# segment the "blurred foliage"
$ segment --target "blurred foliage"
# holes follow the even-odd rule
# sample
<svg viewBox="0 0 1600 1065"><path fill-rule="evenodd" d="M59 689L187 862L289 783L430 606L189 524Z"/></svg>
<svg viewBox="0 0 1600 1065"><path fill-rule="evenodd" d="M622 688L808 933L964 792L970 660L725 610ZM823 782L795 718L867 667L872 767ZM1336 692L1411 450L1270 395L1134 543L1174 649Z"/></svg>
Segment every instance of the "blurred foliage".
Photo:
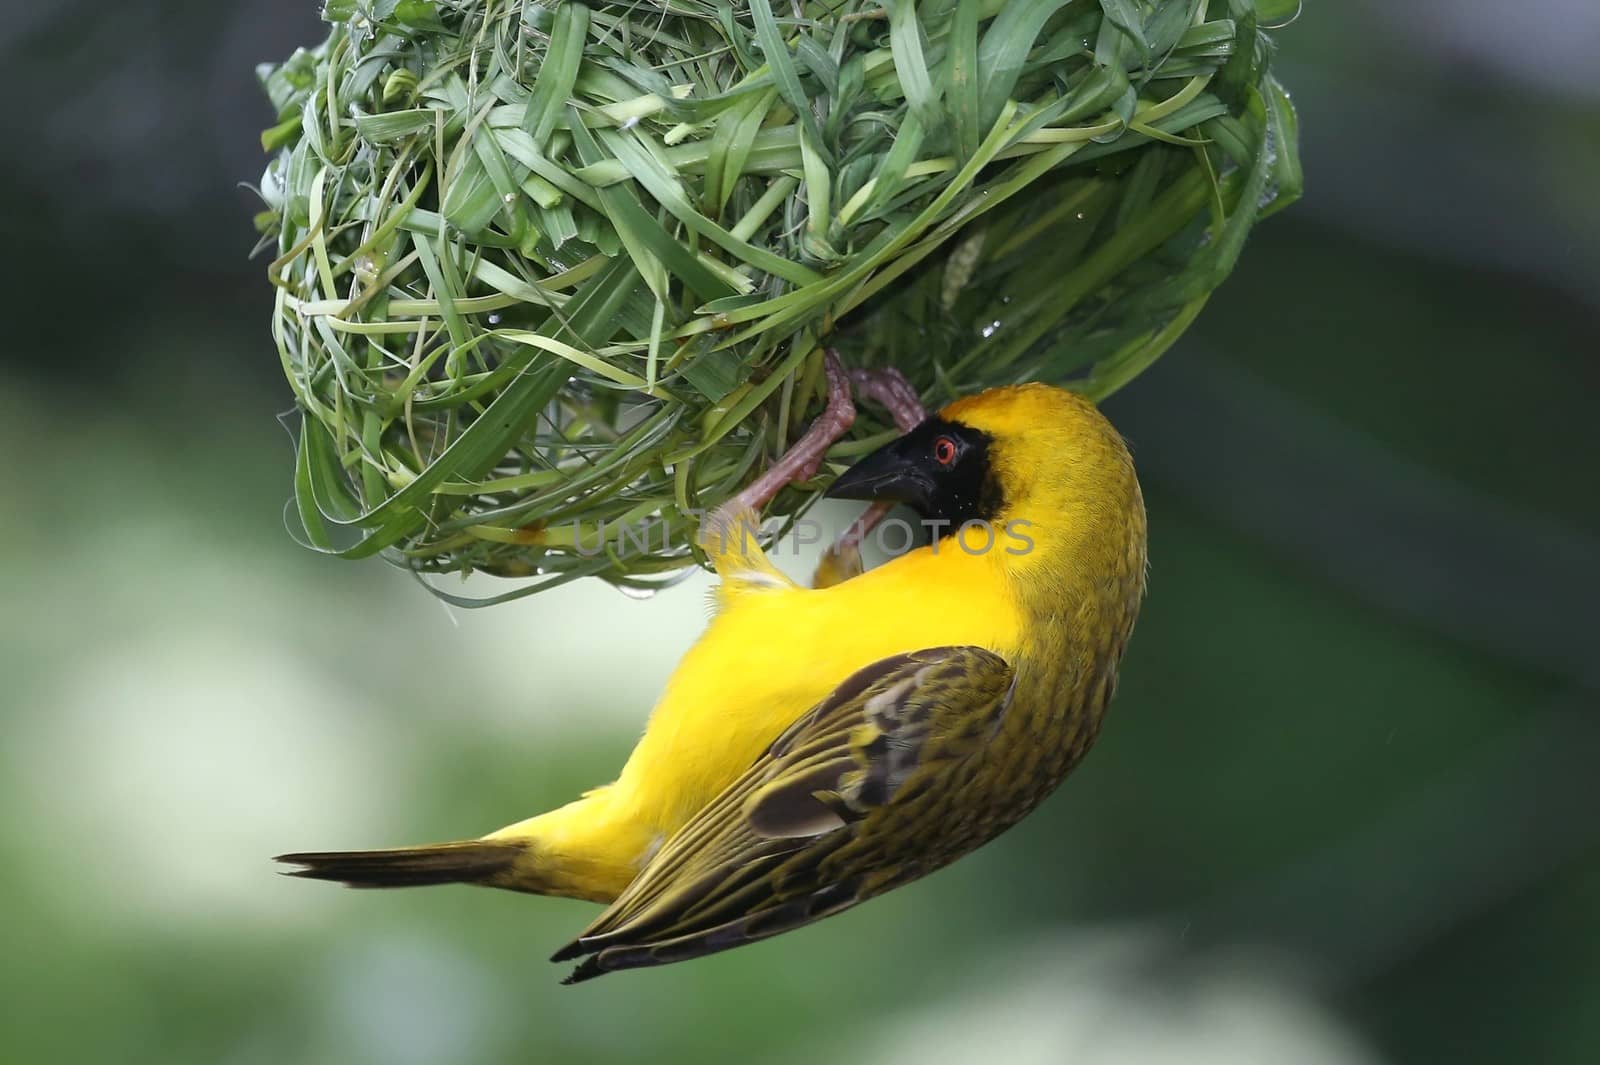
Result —
<svg viewBox="0 0 1600 1065"><path fill-rule="evenodd" d="M0 619L7 741L0 748L0 907L10 963L0 973L8 1056L47 1062L458 1062L957 1061L972 1039L1007 1040L1014 1061L1580 1063L1600 1056L1600 829L1593 816L1600 705L1589 622L1600 588L1594 276L1600 252L1592 163L1575 145L1600 122L1600 96L1551 83L1544 67L1561 34L1476 49L1468 27L1501 5L1313 5L1280 39L1307 133L1308 200L1261 233L1179 352L1107 407L1135 444L1152 511L1152 589L1103 742L1056 799L1000 841L939 875L801 933L688 965L562 989L543 957L593 912L583 904L460 889L362 895L277 879L265 856L293 847L397 843L470 833L561 801L612 773L638 730L653 690L704 617L695 587L636 604L600 587L455 617L390 569L330 564L299 550L283 531L290 440L272 420L288 403L263 332L258 263L243 263L218 233L246 234L250 195L222 196L261 119L250 84L216 87L310 33L282 14L165 11L213 57L165 67L163 41L115 11L66 35L43 12L11 25L5 47L22 77L89 40L118 85L158 84L174 68L190 79L163 116L138 94L96 110L77 79L11 139L82 159L120 144L126 184L114 193L64 180L67 164L22 152L6 181L5 235L29 257L0 405L0 445L13 459L0 571L11 607ZM139 190L138 121L194 153L184 177L217 194L174 206ZM1481 150L1489 136L1528 146L1509 160ZM86 285L104 298L83 326Z"/></svg>

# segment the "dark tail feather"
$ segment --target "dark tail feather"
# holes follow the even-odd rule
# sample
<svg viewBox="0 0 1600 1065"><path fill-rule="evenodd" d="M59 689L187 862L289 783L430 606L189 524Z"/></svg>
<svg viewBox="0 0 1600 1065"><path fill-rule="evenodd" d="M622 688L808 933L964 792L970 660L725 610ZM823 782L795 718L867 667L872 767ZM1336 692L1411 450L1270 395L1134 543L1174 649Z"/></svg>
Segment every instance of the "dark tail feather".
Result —
<svg viewBox="0 0 1600 1065"><path fill-rule="evenodd" d="M419 847L364 851L296 853L277 856L274 860L302 867L287 871L284 875L339 882L358 888L381 888L481 882L509 869L524 850L524 845L482 841L465 841Z"/></svg>

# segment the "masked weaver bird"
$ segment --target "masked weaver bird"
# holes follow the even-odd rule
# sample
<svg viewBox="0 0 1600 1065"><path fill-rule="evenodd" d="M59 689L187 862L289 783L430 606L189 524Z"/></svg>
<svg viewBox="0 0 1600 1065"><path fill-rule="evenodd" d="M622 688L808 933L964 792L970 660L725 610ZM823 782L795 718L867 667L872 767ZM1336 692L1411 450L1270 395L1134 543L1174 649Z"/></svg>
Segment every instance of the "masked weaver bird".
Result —
<svg viewBox="0 0 1600 1065"><path fill-rule="evenodd" d="M1125 442L1091 403L1067 391L1038 384L1000 388L957 401L925 420L904 379L853 375L862 392L887 404L909 431L838 476L830 496L874 501L863 523L829 552L811 589L791 581L770 562L749 532L758 508L789 480L809 477L854 417L850 377L828 353L829 407L800 442L758 481L704 524L699 538L719 576L713 619L666 684L645 731L617 779L562 807L472 840L403 849L283 855L296 875L374 888L464 882L610 904L555 960L584 958L566 982L705 955L785 932L852 906L950 863L1018 822L1057 786L1095 741L1143 595L1146 569L1146 519L1141 493ZM858 536L894 502L911 506L934 532L930 543L861 573Z"/></svg>

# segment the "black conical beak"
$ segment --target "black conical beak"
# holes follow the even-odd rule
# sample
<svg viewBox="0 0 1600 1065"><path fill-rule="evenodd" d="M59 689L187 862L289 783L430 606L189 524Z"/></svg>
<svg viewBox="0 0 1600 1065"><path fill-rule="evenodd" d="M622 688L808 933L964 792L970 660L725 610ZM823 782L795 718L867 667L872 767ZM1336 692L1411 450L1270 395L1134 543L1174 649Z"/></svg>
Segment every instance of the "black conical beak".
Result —
<svg viewBox="0 0 1600 1065"><path fill-rule="evenodd" d="M867 455L839 476L824 494L829 498L874 501L902 502L922 510L929 505L935 485L923 453L925 449L903 437Z"/></svg>

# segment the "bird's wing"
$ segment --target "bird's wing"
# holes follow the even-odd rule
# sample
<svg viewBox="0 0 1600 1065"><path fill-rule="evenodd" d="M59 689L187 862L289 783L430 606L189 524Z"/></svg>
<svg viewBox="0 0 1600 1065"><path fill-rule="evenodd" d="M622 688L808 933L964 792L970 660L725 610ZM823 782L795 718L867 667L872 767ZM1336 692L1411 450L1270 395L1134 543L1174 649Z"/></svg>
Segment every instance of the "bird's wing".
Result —
<svg viewBox="0 0 1600 1065"><path fill-rule="evenodd" d="M589 955L566 982L574 982L619 969L661 964L708 954L778 933L831 914L931 870L981 840L958 840L963 788L974 767L974 756L994 735L1009 699L1013 669L998 655L976 647L943 647L889 657L856 673L789 727L753 766L670 839L615 902L579 938L555 955L554 961Z"/></svg>

